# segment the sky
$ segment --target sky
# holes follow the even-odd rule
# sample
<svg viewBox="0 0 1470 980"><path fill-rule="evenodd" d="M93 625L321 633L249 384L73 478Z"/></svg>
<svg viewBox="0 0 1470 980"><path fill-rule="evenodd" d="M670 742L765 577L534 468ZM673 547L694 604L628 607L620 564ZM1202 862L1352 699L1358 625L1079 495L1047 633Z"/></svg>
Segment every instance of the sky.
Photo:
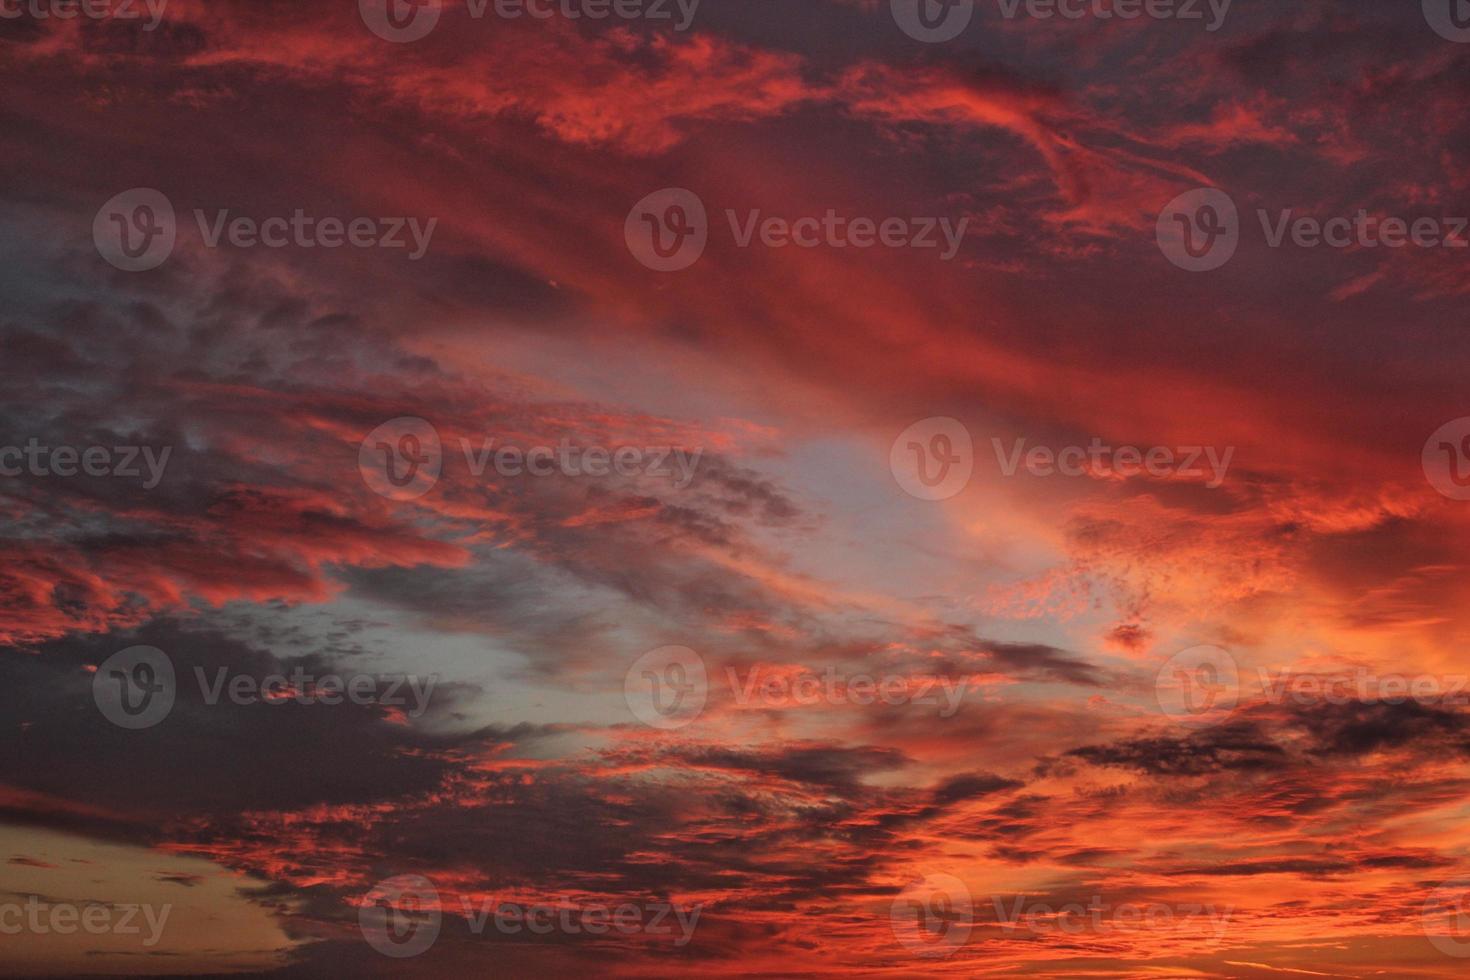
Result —
<svg viewBox="0 0 1470 980"><path fill-rule="evenodd" d="M682 0L0 0L0 858L0 974L20 976L609 976L1212 978L1464 976L1470 958L1470 392L1470 276L1470 12L1460 0Z"/></svg>

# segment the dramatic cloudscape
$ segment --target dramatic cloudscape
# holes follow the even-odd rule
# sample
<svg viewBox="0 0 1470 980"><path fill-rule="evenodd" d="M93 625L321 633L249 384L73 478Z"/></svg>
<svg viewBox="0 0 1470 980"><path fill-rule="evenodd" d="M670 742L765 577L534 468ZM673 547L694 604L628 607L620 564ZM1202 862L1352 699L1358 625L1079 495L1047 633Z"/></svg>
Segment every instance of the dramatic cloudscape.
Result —
<svg viewBox="0 0 1470 980"><path fill-rule="evenodd" d="M0 975L469 976L1458 977L1470 970L1470 336L1470 3L1440 0L0 0L0 851Z"/></svg>

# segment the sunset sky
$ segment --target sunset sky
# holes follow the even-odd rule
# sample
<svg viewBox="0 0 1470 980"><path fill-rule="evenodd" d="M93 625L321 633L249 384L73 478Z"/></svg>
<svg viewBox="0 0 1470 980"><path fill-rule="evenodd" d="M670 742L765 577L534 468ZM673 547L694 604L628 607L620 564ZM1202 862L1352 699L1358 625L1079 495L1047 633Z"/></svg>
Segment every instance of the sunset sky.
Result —
<svg viewBox="0 0 1470 980"><path fill-rule="evenodd" d="M1131 0L1015 0L588 0L525 0L545 17L457 0L87 0L106 16L55 0L0 0L0 957L0 975L1126 977L1462 977L1470 973L1470 247L1470 24L1459 0L1148 0L1163 16L1116 16ZM26 907L135 910L142 931L72 932L26 921ZM500 905L557 912L548 931L496 924ZM632 906L637 927L593 929L599 913ZM328 677L363 681L366 697L326 697Z"/></svg>

